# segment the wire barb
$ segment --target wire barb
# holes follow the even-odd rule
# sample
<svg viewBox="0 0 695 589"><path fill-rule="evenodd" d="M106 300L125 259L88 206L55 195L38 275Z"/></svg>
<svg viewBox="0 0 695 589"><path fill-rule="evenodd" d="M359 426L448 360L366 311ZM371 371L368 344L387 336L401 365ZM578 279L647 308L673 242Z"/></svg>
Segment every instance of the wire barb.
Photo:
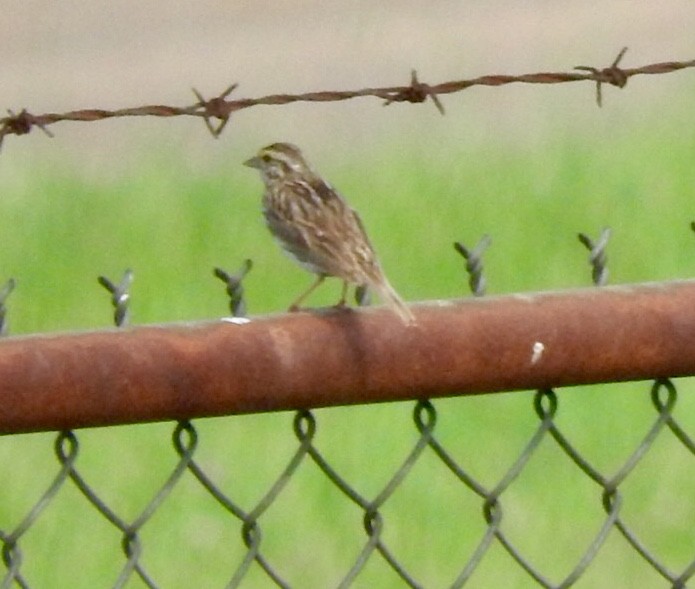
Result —
<svg viewBox="0 0 695 589"><path fill-rule="evenodd" d="M492 242L491 237L485 233L473 249L469 250L465 245L460 242L454 242L454 248L466 261L465 269L469 276L468 284L474 296L483 296L486 291L487 282L483 274L483 264L482 257L484 252L488 249Z"/></svg>
<svg viewBox="0 0 695 589"><path fill-rule="evenodd" d="M230 274L218 267L214 268L213 274L226 284L226 291L229 297L229 307L233 317L247 317L247 311L244 296L244 289L242 281L252 268L253 264L251 259L246 259L241 268L236 274Z"/></svg>
<svg viewBox="0 0 695 589"><path fill-rule="evenodd" d="M205 124L208 130L214 138L218 138L226 126L233 110L226 99L238 86L238 83L234 83L219 95L207 101L196 88L191 88L198 101L193 107L196 109L202 108L203 112L202 116ZM217 119L221 122L215 128L210 121L211 117Z"/></svg>
<svg viewBox="0 0 695 589"><path fill-rule="evenodd" d="M445 114L444 108L436 93L430 85L419 81L416 70L411 70L411 85L395 92L383 102L385 107L395 102L400 102L421 103L430 98L441 115Z"/></svg>
<svg viewBox="0 0 695 589"><path fill-rule="evenodd" d="M104 276L99 276L98 281L102 286L112 294L111 301L114 308L114 324L119 327L126 326L129 322L129 308L130 296L129 291L134 275L132 269L127 269L118 285L115 284Z"/></svg>
<svg viewBox="0 0 695 589"><path fill-rule="evenodd" d="M598 240L594 242L585 233L578 233L578 240L590 251L589 262L592 267L592 281L597 286L603 286L607 284L609 273L607 266L607 256L605 252L611 233L611 229L607 227L602 230Z"/></svg>
<svg viewBox="0 0 695 589"><path fill-rule="evenodd" d="M598 107L602 107L602 84L607 83L617 87L622 88L626 86L629 77L626 71L618 67L628 48L624 46L612 63L610 67L601 69L589 66L577 66L573 69L591 72L596 78L596 100Z"/></svg>
<svg viewBox="0 0 695 589"><path fill-rule="evenodd" d="M5 136L10 134L19 135L24 135L29 133L34 126L39 128L50 138L55 137L46 127L46 123L39 117L34 116L25 109L23 109L17 114L13 111L9 109L7 111L9 116L0 120L0 149L2 146Z"/></svg>

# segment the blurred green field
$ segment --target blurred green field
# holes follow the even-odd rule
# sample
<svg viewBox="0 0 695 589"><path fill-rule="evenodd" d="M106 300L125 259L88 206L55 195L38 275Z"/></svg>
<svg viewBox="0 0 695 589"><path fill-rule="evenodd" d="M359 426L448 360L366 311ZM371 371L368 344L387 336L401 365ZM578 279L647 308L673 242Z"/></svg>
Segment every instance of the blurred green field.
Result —
<svg viewBox="0 0 695 589"><path fill-rule="evenodd" d="M608 251L612 283L689 278L695 273L695 236L688 225L695 217L695 136L670 126L624 134L607 144L587 138L557 138L544 145L444 145L433 151L397 147L331 157L307 154L361 214L392 283L407 301L467 296L463 261L452 249L453 240L473 245L485 232L494 240L485 260L490 294L589 286L587 254L575 236L581 231L596 237L605 225L614 229ZM131 306L133 323L215 319L228 313L223 285L211 276L214 265L233 271L248 257L255 265L245 284L250 314L281 311L312 279L283 256L264 227L259 212L260 180L240 163L250 154L230 150L228 168L200 170L180 152L143 155L140 165L110 180L87 180L75 166L18 164L10 175L0 167L0 283L13 276L18 284L7 305L12 334L105 327L111 323L110 298L95 280L101 273L117 281L128 266L135 271ZM384 542L425 587L445 587L453 581L483 536L482 502L454 479L430 451L426 453L384 509ZM600 491L547 440L501 501L505 511L504 532L549 579L559 582L577 562L603 522ZM361 513L307 461L262 519L263 554L294 587L335 587L365 544ZM187 474L142 533L145 567L161 587L223 587L245 554L238 525ZM24 554L22 570L32 587L107 587L113 584L124 561L120 551L120 534L67 483L20 543ZM668 567L679 571L689 564L694 550L693 457L669 435L664 433L624 486L623 518ZM195 421L200 437L196 460L244 510L254 508L295 451L291 413ZM172 423L80 431L78 469L109 505L127 521L136 518L177 462L170 440ZM318 410L316 446L360 493L375 498L416 441L411 403ZM494 487L538 426L531 391L473 398L438 400L437 438L483 485ZM604 475L611 476L627 459L655 419L647 382L561 390L557 425ZM1 438L0 530L14 530L59 470L52 448L54 433ZM577 587L659 587L662 580L615 531ZM534 587L530 579L495 542L468 587ZM373 557L353 587L401 587L400 580L377 555ZM688 432L695 428L693 382L680 379L676 416ZM328 283L311 302L317 305L333 303L340 284ZM255 566L242 587L272 586ZM127 587L144 587L135 579Z"/></svg>

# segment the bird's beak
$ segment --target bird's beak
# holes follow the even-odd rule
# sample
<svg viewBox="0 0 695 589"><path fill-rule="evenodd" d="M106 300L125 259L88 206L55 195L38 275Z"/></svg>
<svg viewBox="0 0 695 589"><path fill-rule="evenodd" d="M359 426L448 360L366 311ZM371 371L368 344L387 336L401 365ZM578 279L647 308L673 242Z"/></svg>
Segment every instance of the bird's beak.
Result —
<svg viewBox="0 0 695 589"><path fill-rule="evenodd" d="M259 157L255 156L244 162L243 161L243 165L254 168L261 168L261 161Z"/></svg>

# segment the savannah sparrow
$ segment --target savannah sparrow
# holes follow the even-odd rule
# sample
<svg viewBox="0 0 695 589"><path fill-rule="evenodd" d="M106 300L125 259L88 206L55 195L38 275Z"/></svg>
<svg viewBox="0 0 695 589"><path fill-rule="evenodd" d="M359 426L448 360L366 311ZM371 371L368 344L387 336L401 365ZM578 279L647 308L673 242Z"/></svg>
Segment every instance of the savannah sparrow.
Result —
<svg viewBox="0 0 695 589"><path fill-rule="evenodd" d="M385 277L358 215L334 189L312 170L297 147L288 143L275 143L262 149L244 164L259 170L266 188L263 197L263 211L269 230L288 254L303 267L319 277L291 306L289 310L296 310L302 301L328 277L337 277L343 280L343 288L339 306L345 305L347 290L350 283L371 288L393 309L406 324L415 323L415 318Z"/></svg>

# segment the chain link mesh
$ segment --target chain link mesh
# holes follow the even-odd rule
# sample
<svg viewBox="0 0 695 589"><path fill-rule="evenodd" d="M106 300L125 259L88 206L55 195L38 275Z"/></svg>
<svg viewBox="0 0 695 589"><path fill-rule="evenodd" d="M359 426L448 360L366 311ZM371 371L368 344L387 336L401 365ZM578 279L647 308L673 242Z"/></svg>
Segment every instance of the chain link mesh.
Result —
<svg viewBox="0 0 695 589"><path fill-rule="evenodd" d="M411 426L401 419L378 424L364 418L354 425L353 438L359 439L359 448L347 443L349 457L359 456L363 467L388 446L390 432L408 430L411 440L389 454L401 457L387 468L380 464L379 480L370 492L346 459L330 455L320 441L319 426L330 430L334 423L329 410L295 412L292 422L293 448L282 436L284 451L262 456L253 440L253 427L232 437L234 441L212 450L223 458L211 459L202 448L204 423L178 422L171 433L175 462L163 469L164 479L134 510L92 475L89 460L81 454L93 432L60 431L53 440L57 467L44 491L22 512L2 510L0 540L5 571L0 588L39 586L31 579L43 555L35 549L46 519L63 507L62 498L71 488L119 538L122 554L115 577L98 579L99 587L164 587L158 576L172 578L149 564L147 553L164 547L169 568L177 570L184 546L167 540L172 511L166 505L181 502L175 496L194 485L199 501L213 501L217 520L238 533L237 539L224 544L222 568L228 572L216 586L313 586L302 575L320 559L324 537L310 543L306 534L278 531L278 519L292 530L301 515L325 505L323 496L298 497L297 482L308 474L321 475L320 494L333 494L333 504L346 505L354 528L345 540L344 514L322 513L321 531L336 535L344 553L343 563L332 567L334 577L314 586L351 587L374 575L376 565L392 586L429 587L436 583L459 588L471 581L481 586L513 586L512 577L523 586L568 587L584 580L587 586L620 586L629 565L632 580L645 576L656 586L684 588L695 573L693 533L695 506L692 484L680 487L682 477L669 477L669 463L652 472L648 457L667 439L669 452L686 453L691 470L695 456L695 442L675 413L679 394L675 381L660 377L647 388L652 409L641 434L631 431L627 438L638 436L635 445L615 441L621 429L614 423L606 446L621 445L622 457L616 467L606 468L580 450L582 438L561 425L559 395L552 389L538 390L530 398L535 419L517 451L504 458L499 448L516 440L506 438L504 429L512 403L510 394L485 399L494 403L495 443L461 452L461 444L438 424L445 417L455 420L455 434L460 434L477 419L475 399L415 402ZM540 463L544 485L563 485L563 479L581 482L594 503L593 521L570 533L572 558L564 558L562 574L552 562L539 563L543 550L528 547L540 523L522 509L519 489ZM654 549L654 538L629 508L633 480L646 478L640 472L646 468L648 482L664 496L659 515L680 533L678 550ZM441 488L430 475L443 479L452 490L438 508L452 513L443 520L421 516L418 505L401 497L423 472L428 475L424 485L435 497ZM115 325L126 325L132 272L128 270L117 284L101 276L98 281L111 293ZM458 547L428 556L439 572L430 575L421 564L433 529L449 528L452 541L466 536L467 554ZM454 248L465 257L471 288L476 295L484 294L482 255L491 242L486 236L472 251L457 242ZM252 265L249 260L234 275L217 268L214 274L225 283L233 315L246 315L241 281ZM610 234L606 229L596 243L584 235L579 238L590 251L593 280L599 286L607 281L605 248ZM592 569L604 552L617 553L622 555L613 570L615 576L602 585L590 577ZM180 586L212 586L207 574L210 563L198 562L194 572L176 571ZM247 462L259 464L257 478L252 471L231 485L219 465ZM556 494L546 516L574 510L571 492ZM402 529L419 537L418 558L404 557ZM79 522L60 525L59 541L50 544L50 551L68 550L66 537ZM12 280L0 292L0 331L5 323L5 300L15 286ZM230 432L243 429L242 417L213 420ZM479 473L478 457L481 453L498 474ZM12 486L12 465L3 463L5 491ZM182 537L190 542L205 531L205 524ZM269 478L259 465L268 459L276 473ZM76 586L68 579L56 579L54 586ZM117 493L127 493L129 485L126 474ZM541 543L561 542L554 536L535 539ZM491 573L488 561L508 572ZM631 391L630 405L643 402ZM167 425L159 425L141 426L156 432ZM524 575L507 576L510 566ZM668 481L677 486L664 494ZM539 497L534 507L547 507ZM284 419L281 414L260 419ZM398 522L414 520L408 528ZM668 503L675 495L679 505ZM684 563L682 553L692 554Z"/></svg>

